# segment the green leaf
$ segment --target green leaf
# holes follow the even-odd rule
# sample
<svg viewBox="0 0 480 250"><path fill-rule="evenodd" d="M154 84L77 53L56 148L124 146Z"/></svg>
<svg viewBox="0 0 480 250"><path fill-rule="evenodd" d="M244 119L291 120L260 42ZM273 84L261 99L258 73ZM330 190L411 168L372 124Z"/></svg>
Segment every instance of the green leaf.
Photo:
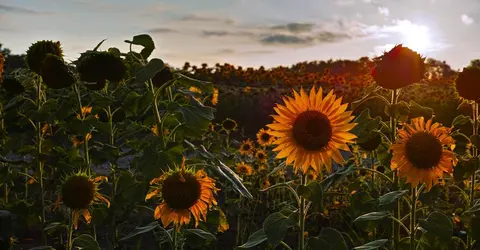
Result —
<svg viewBox="0 0 480 250"><path fill-rule="evenodd" d="M155 48L155 45L152 38L148 35L146 34L142 34L140 35L134 36L132 41L126 40L125 41L126 43L143 46L144 47L140 53L145 60L149 57Z"/></svg>
<svg viewBox="0 0 480 250"><path fill-rule="evenodd" d="M240 176L239 176L231 169L227 166L221 161L217 160L218 163L213 165L213 169L219 174L227 179L233 186L235 190L243 196L249 199L253 199L252 195L248 190L243 183L243 181ZM201 147L204 149L203 144Z"/></svg>
<svg viewBox="0 0 480 250"><path fill-rule="evenodd" d="M81 248L83 250L101 250L99 246L97 241L90 235L86 234L82 234L73 240L73 246Z"/></svg>
<svg viewBox="0 0 480 250"><path fill-rule="evenodd" d="M473 145L478 149L480 149L480 135L472 135L471 137L470 135L470 140Z"/></svg>
<svg viewBox="0 0 480 250"><path fill-rule="evenodd" d="M100 42L99 42L93 50L93 51L97 51L99 48L107 39L104 39Z"/></svg>
<svg viewBox="0 0 480 250"><path fill-rule="evenodd" d="M135 116L137 114L138 108L138 103L140 95L133 91L126 96L123 102L123 106L125 113L127 117Z"/></svg>
<svg viewBox="0 0 480 250"><path fill-rule="evenodd" d="M348 250L345 240L340 232L332 228L327 227L323 227L318 237L312 237L308 239L308 245L309 249L316 250L316 249L327 250Z"/></svg>
<svg viewBox="0 0 480 250"><path fill-rule="evenodd" d="M65 228L66 230L67 226L63 223L58 222L54 222L52 223L51 223L44 228L44 230L45 232L52 231L56 230L60 228Z"/></svg>
<svg viewBox="0 0 480 250"><path fill-rule="evenodd" d="M475 240L479 240L480 238L480 217L472 217L470 220L470 226L469 235Z"/></svg>
<svg viewBox="0 0 480 250"><path fill-rule="evenodd" d="M185 229L184 231L191 234L195 235L203 239L208 240L216 240L216 237L212 234L203 230L199 229Z"/></svg>
<svg viewBox="0 0 480 250"><path fill-rule="evenodd" d="M381 206L390 204L396 201L400 198L404 196L408 191L409 190L404 190L400 191L395 191L387 193L379 197L379 205Z"/></svg>
<svg viewBox="0 0 480 250"><path fill-rule="evenodd" d="M322 205L323 203L323 188L320 182L314 181L310 181L306 186L300 185L298 187L298 194L302 196L306 199L316 204Z"/></svg>
<svg viewBox="0 0 480 250"><path fill-rule="evenodd" d="M428 219L423 219L419 220L420 226L424 228L428 232L438 237L439 240L449 241L453 235L453 226L451 218L442 213L438 212L433 212L429 214Z"/></svg>
<svg viewBox="0 0 480 250"><path fill-rule="evenodd" d="M388 239L379 239L368 243L361 246L359 246L352 249L354 250L375 250L379 248L384 246L388 241Z"/></svg>
<svg viewBox="0 0 480 250"><path fill-rule="evenodd" d="M295 225L297 221L296 216L297 218L297 213L292 211L286 210L281 212L276 212L268 216L263 223L263 230L265 233L269 242L274 248L277 247L284 238L286 236L287 230Z"/></svg>
<svg viewBox="0 0 480 250"><path fill-rule="evenodd" d="M30 248L27 250L55 250L53 247L49 246L41 246L37 247Z"/></svg>
<svg viewBox="0 0 480 250"><path fill-rule="evenodd" d="M180 73L175 73L177 77L176 80L177 83L182 85L186 87L190 87L193 86L198 88L203 92L213 92L214 87L212 82L209 82L196 79L189 77Z"/></svg>
<svg viewBox="0 0 480 250"><path fill-rule="evenodd" d="M324 192L328 191L329 189L330 188L334 186L334 185L342 180L351 173L355 170L355 164L353 163L348 166L343 168L342 168L334 173L325 178L321 183L322 183L323 188Z"/></svg>
<svg viewBox="0 0 480 250"><path fill-rule="evenodd" d="M141 82L146 82L150 80L159 72L164 69L165 65L163 61L162 60L157 58L154 58L148 62L145 66L141 68L135 76L136 77L136 81Z"/></svg>
<svg viewBox="0 0 480 250"><path fill-rule="evenodd" d="M152 222L146 226L141 227L137 227L126 236L120 239L120 241L123 241L134 237L141 234L149 232L160 226L158 222L157 221L153 221L155 222Z"/></svg>
<svg viewBox="0 0 480 250"><path fill-rule="evenodd" d="M460 160L457 165L454 169L454 179L458 182L462 181L470 177L474 171L478 170L478 169L480 165L480 161L478 157L474 157L467 160Z"/></svg>
<svg viewBox="0 0 480 250"><path fill-rule="evenodd" d="M368 229L370 229L376 227L379 222L392 215L390 211L381 211L379 212L371 212L360 216L356 218L353 222L355 223L359 223L364 227Z"/></svg>
<svg viewBox="0 0 480 250"><path fill-rule="evenodd" d="M452 123L452 127L463 125L464 125L469 122L472 122L472 120L469 116L461 115L457 115L459 116L455 117Z"/></svg>
<svg viewBox="0 0 480 250"><path fill-rule="evenodd" d="M476 200L472 206L462 214L466 215L471 214L480 211L480 200Z"/></svg>
<svg viewBox="0 0 480 250"><path fill-rule="evenodd" d="M410 112L409 104L403 101L401 101L399 102L394 104L386 105L384 111L387 116L392 117L399 118L403 116L408 116Z"/></svg>
<svg viewBox="0 0 480 250"><path fill-rule="evenodd" d="M267 240L267 236L262 228L249 236L247 242L240 246L236 247L236 249L246 249L254 247L266 241Z"/></svg>
<svg viewBox="0 0 480 250"><path fill-rule="evenodd" d="M424 117L427 119L431 118L434 113L434 110L431 108L422 106L412 100L411 99L409 103L410 113L410 118L423 117Z"/></svg>

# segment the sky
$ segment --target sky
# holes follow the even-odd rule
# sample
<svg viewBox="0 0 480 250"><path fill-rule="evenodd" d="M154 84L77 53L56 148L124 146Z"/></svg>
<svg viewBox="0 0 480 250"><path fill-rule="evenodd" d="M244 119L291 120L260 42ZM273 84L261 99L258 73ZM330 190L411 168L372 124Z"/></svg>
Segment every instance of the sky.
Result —
<svg viewBox="0 0 480 250"><path fill-rule="evenodd" d="M480 58L480 1L476 0L180 0L29 0L0 0L0 42L15 54L24 53L32 43L38 40L60 40L67 60L74 60L85 50L93 49L100 40L107 39L100 49L115 47L128 52L129 46L123 41L140 34L150 34L154 40L156 48L152 56L159 58L173 66L182 66L186 61L196 65L204 64L227 63L249 67L273 67L281 65L287 66L304 61L336 59L357 59L364 56L376 56L397 44L401 43L419 52L424 56L448 62L455 70L467 65L471 60Z"/></svg>

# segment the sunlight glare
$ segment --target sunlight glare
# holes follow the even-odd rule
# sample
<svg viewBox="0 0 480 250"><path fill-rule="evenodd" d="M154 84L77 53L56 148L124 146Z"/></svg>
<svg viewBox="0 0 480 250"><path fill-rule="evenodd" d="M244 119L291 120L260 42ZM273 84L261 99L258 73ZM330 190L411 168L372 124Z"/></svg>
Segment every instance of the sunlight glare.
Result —
<svg viewBox="0 0 480 250"><path fill-rule="evenodd" d="M402 41L403 45L409 48L418 52L423 53L427 51L432 45L429 33L428 27L424 26L414 25L409 25L403 28L401 32L402 36Z"/></svg>

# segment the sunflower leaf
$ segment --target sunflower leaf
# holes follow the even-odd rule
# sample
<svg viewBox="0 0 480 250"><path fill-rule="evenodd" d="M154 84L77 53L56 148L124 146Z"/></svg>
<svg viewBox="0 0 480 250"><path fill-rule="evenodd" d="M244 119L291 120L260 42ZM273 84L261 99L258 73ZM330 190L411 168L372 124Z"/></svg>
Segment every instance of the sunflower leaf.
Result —
<svg viewBox="0 0 480 250"><path fill-rule="evenodd" d="M277 247L286 235L288 229L294 226L297 222L297 213L290 210L283 210L280 212L276 212L268 216L263 223L263 229L266 235L269 242L274 248Z"/></svg>
<svg viewBox="0 0 480 250"><path fill-rule="evenodd" d="M141 51L140 53L145 60L149 57L155 48L155 45L153 40L149 35L145 34L141 34L133 37L132 41L126 40L124 42L135 45L139 45L144 47Z"/></svg>
<svg viewBox="0 0 480 250"><path fill-rule="evenodd" d="M384 246L388 241L388 239L380 239L378 240L374 240L376 241L369 242L361 246L359 246L352 249L354 250L375 250L379 248Z"/></svg>
<svg viewBox="0 0 480 250"><path fill-rule="evenodd" d="M217 159L217 164L214 165L214 169L221 175L227 179L233 186L235 190L243 196L249 199L253 199L252 195L248 190L243 183L241 178L227 166L221 161Z"/></svg>
<svg viewBox="0 0 480 250"><path fill-rule="evenodd" d="M459 116L455 117L452 123L452 127L454 127L464 125L469 122L473 122L471 118L469 116L461 115L457 115Z"/></svg>
<svg viewBox="0 0 480 250"><path fill-rule="evenodd" d="M86 234L82 234L73 240L73 246L78 247L84 250L101 250L99 246L97 241L90 235Z"/></svg>
<svg viewBox="0 0 480 250"><path fill-rule="evenodd" d="M119 240L122 241L123 241L134 237L141 234L149 232L157 228L158 227L160 227L160 224L157 222L159 221L155 221L145 226L139 227L137 227L127 235Z"/></svg>
<svg viewBox="0 0 480 250"><path fill-rule="evenodd" d="M250 235L247 242L240 246L236 247L236 249L246 249L254 247L266 241L267 240L267 236L264 231L265 230L261 229L257 231Z"/></svg>
<svg viewBox="0 0 480 250"><path fill-rule="evenodd" d="M453 235L453 226L451 218L442 213L438 212L433 212L429 214L428 218L424 219L420 219L419 222L420 226L428 232L436 236L437 236L438 240L444 240L449 241Z"/></svg>
<svg viewBox="0 0 480 250"><path fill-rule="evenodd" d="M309 238L308 243L309 249L335 250L347 250L348 248L345 242L345 240L340 232L332 228L327 227L323 227L318 237L313 237Z"/></svg>

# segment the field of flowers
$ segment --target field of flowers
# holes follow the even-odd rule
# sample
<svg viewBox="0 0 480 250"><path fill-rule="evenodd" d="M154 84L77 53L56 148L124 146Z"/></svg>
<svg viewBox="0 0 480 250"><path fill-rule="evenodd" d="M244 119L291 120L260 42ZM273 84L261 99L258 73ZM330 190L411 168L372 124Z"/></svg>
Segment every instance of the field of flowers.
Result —
<svg viewBox="0 0 480 250"><path fill-rule="evenodd" d="M46 40L34 42L25 52L23 66L12 67L13 55L0 56L0 249L83 249L87 250L154 249L270 249L373 250L377 249L412 250L480 250L480 205L478 180L480 137L479 133L480 65L476 60L457 73L445 63L425 58L408 48L398 45L378 58L370 59L305 62L286 67L252 69L223 64L194 66L187 63L179 70L150 55L156 48L151 36L143 34L124 41L131 45L129 52L114 48L102 49L103 41L71 63L64 60L61 42Z"/></svg>

